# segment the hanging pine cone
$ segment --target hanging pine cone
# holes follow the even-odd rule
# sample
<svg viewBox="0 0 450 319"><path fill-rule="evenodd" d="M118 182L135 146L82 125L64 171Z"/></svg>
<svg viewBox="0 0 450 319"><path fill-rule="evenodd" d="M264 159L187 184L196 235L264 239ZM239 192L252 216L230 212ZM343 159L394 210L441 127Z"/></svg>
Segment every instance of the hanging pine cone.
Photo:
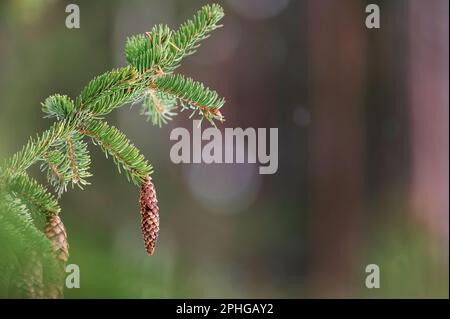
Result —
<svg viewBox="0 0 450 319"><path fill-rule="evenodd" d="M67 234L63 223L58 215L54 214L47 218L47 223L45 229L45 233L52 243L53 251L56 256L61 262L65 263L68 261L69 253L68 251L69 247L67 240Z"/></svg>
<svg viewBox="0 0 450 319"><path fill-rule="evenodd" d="M159 209L157 203L156 193L155 188L152 182L150 177L147 177L141 187L140 192L140 202L141 224L141 229L143 234L146 250L149 255L152 255L154 252L158 235L159 227L159 217L158 213Z"/></svg>

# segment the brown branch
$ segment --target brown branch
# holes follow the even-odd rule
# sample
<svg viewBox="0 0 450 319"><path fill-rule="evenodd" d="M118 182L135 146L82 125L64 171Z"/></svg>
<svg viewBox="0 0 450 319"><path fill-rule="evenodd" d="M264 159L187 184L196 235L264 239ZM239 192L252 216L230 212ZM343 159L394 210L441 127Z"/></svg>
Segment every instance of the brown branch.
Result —
<svg viewBox="0 0 450 319"><path fill-rule="evenodd" d="M181 51L182 50L175 45L175 44L170 41L168 41L169 44L174 47L177 51Z"/></svg>
<svg viewBox="0 0 450 319"><path fill-rule="evenodd" d="M144 72L140 75L139 79L141 79L141 78L149 73L153 73L151 74L156 78L162 76L166 74L159 65L156 65L157 69L155 69L155 65L153 65L153 66L143 71ZM152 81L149 82L152 83Z"/></svg>
<svg viewBox="0 0 450 319"><path fill-rule="evenodd" d="M154 89L150 88L149 93L150 91L150 96L152 99L152 100L156 106L157 111L160 113L162 113L164 110L161 104L157 98L156 97L154 93Z"/></svg>
<svg viewBox="0 0 450 319"><path fill-rule="evenodd" d="M73 149L71 136L67 137L67 141L69 149L69 156L70 158L73 175L73 180L76 182L80 181L79 180L79 178L76 166L74 154Z"/></svg>
<svg viewBox="0 0 450 319"><path fill-rule="evenodd" d="M47 161L49 165L49 166L55 174L61 183L63 181L63 177L62 176L58 171L55 165L47 159Z"/></svg>

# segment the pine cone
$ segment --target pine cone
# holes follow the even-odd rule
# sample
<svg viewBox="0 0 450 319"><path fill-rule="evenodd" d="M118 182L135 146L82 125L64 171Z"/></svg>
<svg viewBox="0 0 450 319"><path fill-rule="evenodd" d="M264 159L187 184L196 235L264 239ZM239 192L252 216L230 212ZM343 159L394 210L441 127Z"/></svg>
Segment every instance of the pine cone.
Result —
<svg viewBox="0 0 450 319"><path fill-rule="evenodd" d="M149 255L152 255L154 252L158 235L159 227L159 217L158 213L159 209L157 204L156 193L155 188L152 182L150 177L147 177L141 187L140 192L140 202L141 224L141 229L143 234L146 250Z"/></svg>
<svg viewBox="0 0 450 319"><path fill-rule="evenodd" d="M52 273L51 277L46 278L46 288L44 297L54 299L63 297L65 270L65 266L68 260L69 254L68 250L69 246L67 240L67 234L63 223L59 215L54 214L47 218L47 223L45 229L45 233L47 237L51 241L54 255L59 260L59 269L55 269L55 273Z"/></svg>
<svg viewBox="0 0 450 319"><path fill-rule="evenodd" d="M45 229L45 233L52 243L53 251L58 259L65 264L68 261L69 253L68 251L69 247L67 240L67 234L64 225L62 221L58 215L54 214L47 218L47 223Z"/></svg>

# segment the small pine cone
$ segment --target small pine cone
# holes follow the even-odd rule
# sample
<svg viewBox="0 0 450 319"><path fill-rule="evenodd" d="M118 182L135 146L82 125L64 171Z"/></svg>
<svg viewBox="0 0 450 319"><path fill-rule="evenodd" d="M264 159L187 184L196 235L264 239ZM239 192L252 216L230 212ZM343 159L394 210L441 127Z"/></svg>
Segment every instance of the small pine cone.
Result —
<svg viewBox="0 0 450 319"><path fill-rule="evenodd" d="M152 182L150 177L147 177L141 187L140 192L140 202L141 224L141 229L143 234L146 250L149 255L152 255L154 252L158 235L159 227L159 213L158 215L159 208L158 208L155 188Z"/></svg>
<svg viewBox="0 0 450 319"><path fill-rule="evenodd" d="M45 233L52 243L53 251L56 256L59 260L65 264L68 260L69 254L69 246L67 240L67 234L63 223L59 216L54 214L47 218L47 223L45 227Z"/></svg>

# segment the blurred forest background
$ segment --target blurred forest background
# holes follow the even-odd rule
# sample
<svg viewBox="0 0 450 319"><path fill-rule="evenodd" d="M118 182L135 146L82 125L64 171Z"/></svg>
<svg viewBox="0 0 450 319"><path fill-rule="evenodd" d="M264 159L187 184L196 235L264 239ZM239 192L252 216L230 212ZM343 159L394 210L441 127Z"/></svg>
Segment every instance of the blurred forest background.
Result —
<svg viewBox="0 0 450 319"><path fill-rule="evenodd" d="M279 127L279 169L276 175L259 175L253 164L204 165L200 164L175 165L170 160L170 130L180 126L193 128L184 112L162 129L154 127L139 114L139 106L123 107L107 118L126 133L155 167L154 177L160 201L161 231L156 256L146 257L139 226L138 189L127 182L97 148L93 147L92 184L83 191L75 189L62 196L62 215L68 230L71 256L69 262L81 266L81 289L66 289L66 297L160 298L181 297L448 297L449 187L448 0L343 1L325 0L228 0L219 2L225 9L224 27L213 34L194 55L185 60L179 71L209 85L227 99L223 112L228 120L220 127ZM3 0L0 4L0 157L8 157L20 148L30 136L47 128L51 122L42 118L40 104L49 94L60 93L75 97L89 80L105 71L125 65L124 48L126 36L147 31L156 23L166 23L174 27L193 15L205 1L105 1ZM365 286L365 266L374 263L380 266L382 288L369 290ZM365 28L365 5L375 3L381 7L381 29ZM78 3L81 13L81 29L67 29L65 8L68 3ZM39 169L34 166L33 175L43 182Z"/></svg>

